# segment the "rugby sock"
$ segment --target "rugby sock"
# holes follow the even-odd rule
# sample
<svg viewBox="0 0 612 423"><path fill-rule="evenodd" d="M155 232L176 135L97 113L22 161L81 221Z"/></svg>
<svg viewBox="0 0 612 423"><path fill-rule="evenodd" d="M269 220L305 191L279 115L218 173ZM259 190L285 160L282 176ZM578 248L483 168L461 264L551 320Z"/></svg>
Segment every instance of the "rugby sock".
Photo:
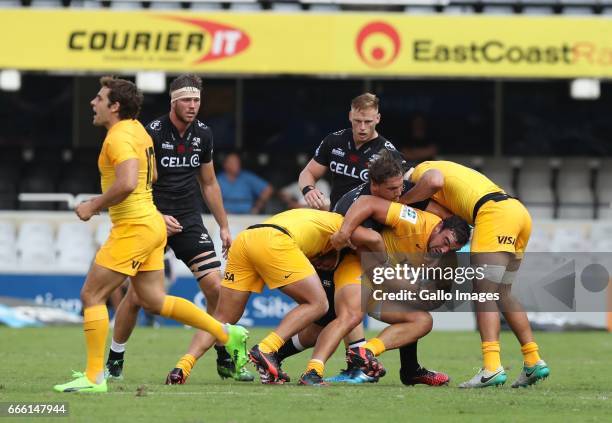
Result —
<svg viewBox="0 0 612 423"><path fill-rule="evenodd" d="M193 355L189 354L185 354L185 355L181 357L175 366L175 368L179 368L183 370L183 373L186 380L189 377L190 373L196 362L196 358Z"/></svg>
<svg viewBox="0 0 612 423"><path fill-rule="evenodd" d="M104 353L106 340L108 333L109 323L109 319L107 307L103 304L85 308L84 311L83 324L86 343L87 355L86 377L92 382L97 383L102 383L104 376Z"/></svg>
<svg viewBox="0 0 612 423"><path fill-rule="evenodd" d="M122 343L117 343L113 338L107 361L111 361L122 360L124 356L125 349L126 343L120 344Z"/></svg>
<svg viewBox="0 0 612 423"><path fill-rule="evenodd" d="M285 343L283 345L278 351L278 357L280 361L281 361L302 351L306 348L300 344L298 333Z"/></svg>
<svg viewBox="0 0 612 423"><path fill-rule="evenodd" d="M281 338L274 332L270 332L259 344L259 349L261 352L269 354L270 353L277 352L283 345L286 342Z"/></svg>
<svg viewBox="0 0 612 423"><path fill-rule="evenodd" d="M208 332L216 338L220 343L225 344L228 340L228 335L225 331L221 323L189 301L179 297L167 295L165 297L160 315L178 321L182 323Z"/></svg>
<svg viewBox="0 0 612 423"><path fill-rule="evenodd" d="M399 348L400 356L400 361L401 365L400 369L400 373L409 377L416 375L416 372L420 369L420 365L418 361L417 354L417 347L418 343L415 342L410 344L403 346Z"/></svg>
<svg viewBox="0 0 612 423"><path fill-rule="evenodd" d="M539 353L539 348L536 342L530 342L521 346L521 350L524 358L524 362L527 367L532 367L541 359Z"/></svg>
<svg viewBox="0 0 612 423"><path fill-rule="evenodd" d="M501 367L500 350L500 344L497 340L493 342L482 342L481 346L483 357L484 364L483 367L487 370L493 372Z"/></svg>
<svg viewBox="0 0 612 423"><path fill-rule="evenodd" d="M383 341L378 338L372 338L362 347L369 350L376 356L378 356L383 353L386 349L384 344Z"/></svg>
<svg viewBox="0 0 612 423"><path fill-rule="evenodd" d="M324 369L325 365L321 360L316 359L312 359L308 362L305 373L309 372L311 370L315 370L318 375L322 377L324 373Z"/></svg>
<svg viewBox="0 0 612 423"><path fill-rule="evenodd" d="M353 342L352 342L348 345L348 349L356 348L357 347L361 347L365 345L366 343L365 337L358 340Z"/></svg>

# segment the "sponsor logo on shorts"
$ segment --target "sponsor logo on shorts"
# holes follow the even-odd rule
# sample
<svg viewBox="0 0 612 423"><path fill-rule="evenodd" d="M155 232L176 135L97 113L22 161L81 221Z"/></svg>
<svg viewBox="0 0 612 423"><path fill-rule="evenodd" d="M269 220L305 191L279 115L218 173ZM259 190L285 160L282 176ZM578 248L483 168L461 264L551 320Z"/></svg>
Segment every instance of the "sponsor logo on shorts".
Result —
<svg viewBox="0 0 612 423"><path fill-rule="evenodd" d="M134 260L132 260L131 267L132 265L132 269L138 269L142 264L142 262Z"/></svg>
<svg viewBox="0 0 612 423"><path fill-rule="evenodd" d="M417 220L417 214L415 210L409 206L403 205L401 210L400 213L400 219L406 220L407 221L413 224L416 224Z"/></svg>
<svg viewBox="0 0 612 423"><path fill-rule="evenodd" d="M340 148L336 148L332 149L332 154L340 157L344 157L345 156L345 152Z"/></svg>
<svg viewBox="0 0 612 423"><path fill-rule="evenodd" d="M173 150L174 148L173 144L167 142L163 142L165 143L162 143L162 149L164 149Z"/></svg>
<svg viewBox="0 0 612 423"><path fill-rule="evenodd" d="M497 236L497 240L499 244L506 245L515 245L516 239L516 238L509 236Z"/></svg>
<svg viewBox="0 0 612 423"><path fill-rule="evenodd" d="M234 282L234 274L229 272L225 272L224 275L224 279L225 281Z"/></svg>
<svg viewBox="0 0 612 423"><path fill-rule="evenodd" d="M201 244L210 243L211 241L208 234L204 233L203 232L200 236L200 240L198 242Z"/></svg>
<svg viewBox="0 0 612 423"><path fill-rule="evenodd" d="M332 286L332 282L329 280L325 279L324 278L321 282L324 287L328 288Z"/></svg>

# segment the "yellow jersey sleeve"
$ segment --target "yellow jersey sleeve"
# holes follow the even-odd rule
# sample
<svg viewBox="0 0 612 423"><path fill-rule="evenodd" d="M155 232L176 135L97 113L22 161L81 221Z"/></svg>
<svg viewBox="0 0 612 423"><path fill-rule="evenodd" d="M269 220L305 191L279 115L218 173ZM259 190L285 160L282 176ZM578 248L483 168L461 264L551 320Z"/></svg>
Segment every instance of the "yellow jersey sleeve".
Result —
<svg viewBox="0 0 612 423"><path fill-rule="evenodd" d="M417 223L418 217L417 211L411 207L400 203L392 202L388 210L385 222L385 225L394 228L398 226L403 222L408 222L414 225L418 224Z"/></svg>
<svg viewBox="0 0 612 423"><path fill-rule="evenodd" d="M138 159L139 155L136 150L134 139L130 134L122 133L123 137L121 140L116 133L110 135L107 144L106 152L109 162L114 166L115 166L129 159Z"/></svg>
<svg viewBox="0 0 612 423"><path fill-rule="evenodd" d="M475 170L453 162L445 161L427 161L416 166L410 178L413 183L417 183L428 170L434 169L440 172L444 177L444 186L431 197L440 204L469 223L473 225L473 216L474 207L480 198L487 194L497 192L503 192L503 190L484 175Z"/></svg>

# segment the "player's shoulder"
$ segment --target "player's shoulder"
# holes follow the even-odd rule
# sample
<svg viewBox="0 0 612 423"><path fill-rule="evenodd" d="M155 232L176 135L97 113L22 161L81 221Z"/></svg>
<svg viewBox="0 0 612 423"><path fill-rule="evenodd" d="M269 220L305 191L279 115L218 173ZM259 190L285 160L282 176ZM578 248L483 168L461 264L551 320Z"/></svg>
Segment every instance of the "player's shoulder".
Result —
<svg viewBox="0 0 612 423"><path fill-rule="evenodd" d="M153 120L146 125L145 127L148 132L152 135L154 135L158 133L161 133L164 129L168 127L169 121L168 115L167 114Z"/></svg>
<svg viewBox="0 0 612 423"><path fill-rule="evenodd" d="M379 134L378 140L379 148L384 148L388 150L393 152L397 151L397 150L393 143L389 140L383 136Z"/></svg>
<svg viewBox="0 0 612 423"><path fill-rule="evenodd" d="M348 137L352 137L351 130L350 128L346 128L338 131L332 132L327 135L327 136L322 140L330 145L337 146L343 145L346 141Z"/></svg>

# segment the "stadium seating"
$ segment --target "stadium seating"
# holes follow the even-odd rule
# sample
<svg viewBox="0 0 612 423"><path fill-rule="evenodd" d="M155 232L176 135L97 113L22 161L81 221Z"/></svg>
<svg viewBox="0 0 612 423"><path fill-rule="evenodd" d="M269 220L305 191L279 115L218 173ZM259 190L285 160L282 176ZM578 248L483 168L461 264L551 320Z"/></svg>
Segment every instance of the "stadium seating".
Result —
<svg viewBox="0 0 612 423"><path fill-rule="evenodd" d="M28 6L34 8L56 8L67 7L88 9L107 8L120 11L147 8L154 10L180 10L187 9L195 11L228 10L241 12L266 11L287 13L304 12L324 13L348 10L402 11L406 13L416 15L440 13L445 14L472 14L479 13L495 15L511 15L519 12L528 15L548 15L558 13L570 16L587 16L597 13L610 14L611 9L608 3L597 0L434 0L294 0L228 0L224 1L204 0L105 0L1 0L0 7L13 7Z"/></svg>

